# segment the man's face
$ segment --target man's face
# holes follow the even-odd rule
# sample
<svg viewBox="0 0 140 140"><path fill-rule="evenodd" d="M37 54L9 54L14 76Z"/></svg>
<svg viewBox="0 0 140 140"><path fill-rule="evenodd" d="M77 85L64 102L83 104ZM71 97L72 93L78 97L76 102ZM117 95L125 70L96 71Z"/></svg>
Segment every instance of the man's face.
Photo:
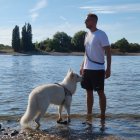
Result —
<svg viewBox="0 0 140 140"><path fill-rule="evenodd" d="M90 29L94 27L95 29L96 25L96 20L95 19L91 17L87 17L85 21L86 26L89 30Z"/></svg>

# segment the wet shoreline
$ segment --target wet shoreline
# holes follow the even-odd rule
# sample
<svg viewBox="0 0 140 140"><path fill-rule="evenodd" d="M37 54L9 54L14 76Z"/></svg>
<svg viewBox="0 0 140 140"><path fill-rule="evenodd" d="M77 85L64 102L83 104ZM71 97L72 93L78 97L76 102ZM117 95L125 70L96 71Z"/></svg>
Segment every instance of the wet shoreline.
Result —
<svg viewBox="0 0 140 140"><path fill-rule="evenodd" d="M95 139L102 140L125 140L125 138L120 137L116 135L108 134L102 131L96 132L93 131L94 128L90 126L80 130L76 130L69 127L70 126L62 125L61 126L55 125L57 126L53 126L47 129L41 130L34 130L30 129L22 130L18 130L7 127L8 128L2 128L0 131L0 139L3 140L12 140L10 139L17 140L32 140L30 139L35 140L41 139L41 140L45 139L50 140L91 140Z"/></svg>
<svg viewBox="0 0 140 140"><path fill-rule="evenodd" d="M41 125L40 130L35 130L35 126L32 122L32 129L21 130L19 122L21 115L18 116L0 117L0 140L12 140L10 139L17 140L39 140L37 139L46 140L44 139L51 140L139 140L140 135L139 122L140 122L139 115L122 114L118 115L107 114L105 122L101 121L99 117L99 114L94 114L93 117L93 121L92 126L84 124L82 123L86 120L86 115L84 114L71 114L71 123L67 125L61 124L57 124L56 119L57 121L57 114L46 114L41 120ZM65 120L67 116L63 115L63 120Z"/></svg>
<svg viewBox="0 0 140 140"><path fill-rule="evenodd" d="M105 121L104 129L99 118L94 118L93 121L92 126L87 125L82 123L85 119L84 117L82 118L72 118L72 122L69 125L59 124L56 123L56 119L55 117L51 118L50 116L48 117L42 118L41 122L41 126L40 130L30 129L22 130L20 127L19 120L8 120L4 122L1 124L0 133L0 139L3 140L12 140L10 139L17 140L29 139L36 140L41 139L41 140L45 139L50 140L96 140L138 140L139 138L139 132L136 133L138 134L131 134L130 136L129 132L125 132L126 127L127 128L127 124L126 119L115 119L107 118L106 123ZM122 128L121 129L121 124L126 125ZM131 121L133 120L128 120L128 124ZM135 122L136 124L139 120L139 119Z"/></svg>
<svg viewBox="0 0 140 140"><path fill-rule="evenodd" d="M36 140L40 139L43 140L41 139L47 140L45 139L50 140L91 140L95 139L102 140L125 140L125 139L114 135L104 134L94 134L90 133L90 130L87 130L86 135L85 133L81 133L77 135L77 131L74 132L74 130L69 132L68 130L63 130L60 134L59 131L53 131L53 133L49 133L48 130L26 130L19 132L16 130L12 131L14 130L7 129L3 136L0 136L0 139L3 140L12 140L10 139L17 140L28 140L26 139L31 140L29 139ZM13 135L14 133L15 131L15 135Z"/></svg>

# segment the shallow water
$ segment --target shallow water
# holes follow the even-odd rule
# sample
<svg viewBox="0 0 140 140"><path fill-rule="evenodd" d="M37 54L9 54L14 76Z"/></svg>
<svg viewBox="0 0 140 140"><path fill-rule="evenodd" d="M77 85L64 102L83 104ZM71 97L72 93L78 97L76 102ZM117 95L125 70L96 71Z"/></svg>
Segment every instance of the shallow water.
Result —
<svg viewBox="0 0 140 140"><path fill-rule="evenodd" d="M0 55L0 118L1 122L5 125L9 125L20 128L17 122L16 124L14 120L19 119L26 109L28 96L31 90L35 87L42 84L59 82L62 81L67 72L69 68L72 68L75 72L79 73L79 68L82 60L82 56L20 56ZM107 98L107 115L106 128L105 132L110 134L114 134L122 136L131 139L140 139L140 101L139 103L140 95L140 56L113 56L112 67L112 74L111 78L105 81L105 90ZM73 97L71 112L73 120L74 125L69 127L75 130L77 129L81 131L83 127L81 123L85 118L86 110L86 97L85 90L81 89L80 84L78 84L76 93ZM93 129L96 133L96 129L100 128L100 122L98 116L100 112L98 102L98 97L95 92L94 113L94 117L95 117ZM47 127L43 122L42 129L50 128L56 125L55 118L49 116L47 123ZM48 114L56 114L57 110L56 106L50 106L48 110ZM11 119L12 121L7 121Z"/></svg>

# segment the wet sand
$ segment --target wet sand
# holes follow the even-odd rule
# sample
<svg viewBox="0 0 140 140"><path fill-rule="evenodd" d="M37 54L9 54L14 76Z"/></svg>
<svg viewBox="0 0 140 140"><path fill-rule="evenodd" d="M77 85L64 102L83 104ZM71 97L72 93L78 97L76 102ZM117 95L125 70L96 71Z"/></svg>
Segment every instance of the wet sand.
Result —
<svg viewBox="0 0 140 140"><path fill-rule="evenodd" d="M71 130L67 129L68 128L62 130L62 128L58 130L59 129L53 128L50 129L52 130L27 130L21 131L13 130L9 129L5 130L4 134L0 135L0 139L3 140L40 140L38 139L43 140L94 140L92 139L101 140L124 140L124 139L117 136L115 136L107 134L96 134L91 132L91 129L87 129L87 130L81 133L80 131Z"/></svg>
<svg viewBox="0 0 140 140"><path fill-rule="evenodd" d="M103 126L96 123L99 122L99 119L96 119L95 125L94 122L92 126L90 126L82 123L83 120L75 119L73 119L71 123L69 125L59 124L56 123L56 120L52 119L47 120L44 118L41 122L42 126L41 126L40 130L36 130L30 129L22 130L21 131L20 126L18 121L8 122L8 124L4 126L4 125L1 126L0 131L0 140L125 140L125 139L115 134L111 134L106 131L108 129L104 127Z"/></svg>

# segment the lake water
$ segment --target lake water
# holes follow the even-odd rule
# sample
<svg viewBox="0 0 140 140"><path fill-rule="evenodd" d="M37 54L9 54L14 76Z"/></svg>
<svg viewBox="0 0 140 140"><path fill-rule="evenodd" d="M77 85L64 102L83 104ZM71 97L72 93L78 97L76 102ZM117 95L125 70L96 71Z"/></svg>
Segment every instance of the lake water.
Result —
<svg viewBox="0 0 140 140"><path fill-rule="evenodd" d="M25 111L27 104L28 96L32 89L37 86L42 84L53 83L62 81L67 72L70 67L77 73L79 73L79 68L83 58L82 56L50 56L44 55L22 56L0 55L0 121L6 125L11 118L16 119L20 118ZM105 91L107 98L107 110L106 133L115 134L124 137L128 139L140 139L140 56L112 56L112 76L105 81ZM77 118L83 118L86 113L86 96L85 92L78 82L76 93L73 98L71 113L75 122ZM101 113L100 112L97 93L95 93L94 112L96 121L95 122L95 132L99 125L99 120L97 116ZM54 106L50 106L48 110L48 114L56 114L58 109ZM75 128L79 129L80 126ZM53 126L53 123L49 124ZM14 124L10 123L15 127ZM45 128L45 125L42 126Z"/></svg>

